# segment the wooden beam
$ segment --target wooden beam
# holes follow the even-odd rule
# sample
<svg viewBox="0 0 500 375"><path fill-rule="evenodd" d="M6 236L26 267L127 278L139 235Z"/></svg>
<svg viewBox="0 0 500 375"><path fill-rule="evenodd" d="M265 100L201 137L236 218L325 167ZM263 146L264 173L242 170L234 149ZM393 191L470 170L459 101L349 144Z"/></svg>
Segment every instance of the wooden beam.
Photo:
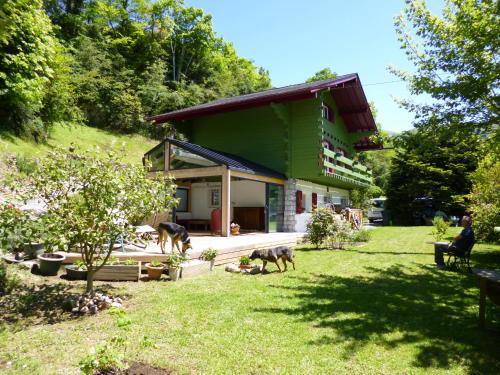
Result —
<svg viewBox="0 0 500 375"><path fill-rule="evenodd" d="M220 176L224 174L226 167L224 166L217 166L215 167L204 167L200 168L184 169L165 171L164 174L169 175L175 179L188 178L206 177L213 176Z"/></svg>
<svg viewBox="0 0 500 375"><path fill-rule="evenodd" d="M231 176L236 177L262 182L271 183L280 185L284 185L286 182L286 180L277 178L258 175L256 175L244 172L232 170L231 172Z"/></svg>
<svg viewBox="0 0 500 375"><path fill-rule="evenodd" d="M230 217L231 209L230 211L231 205L231 170L227 169L224 174L223 172L222 179L222 194L221 198L222 200L221 204L222 214L222 230L221 232L222 236L227 237L230 235Z"/></svg>
<svg viewBox="0 0 500 375"><path fill-rule="evenodd" d="M170 149L169 142L165 141L164 144L164 171L168 171L169 169L170 153Z"/></svg>

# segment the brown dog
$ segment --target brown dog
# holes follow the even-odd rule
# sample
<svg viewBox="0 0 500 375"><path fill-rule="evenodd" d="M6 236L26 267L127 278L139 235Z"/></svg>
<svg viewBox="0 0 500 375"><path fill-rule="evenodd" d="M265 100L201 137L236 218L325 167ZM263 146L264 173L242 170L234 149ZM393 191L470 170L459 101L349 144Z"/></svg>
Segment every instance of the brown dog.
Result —
<svg viewBox="0 0 500 375"><path fill-rule="evenodd" d="M275 263L281 273L282 271L277 259L281 259L284 265L284 271L287 271L287 261L292 263L293 269L295 270L294 254L292 249L288 247L284 246L280 246L274 248L258 250L254 250L250 256L250 260L258 259L262 259L263 263L262 273L264 273L268 261Z"/></svg>
<svg viewBox="0 0 500 375"><path fill-rule="evenodd" d="M185 254L188 249L192 248L188 232L184 227L175 223L161 222L158 227L158 244L160 244L160 247L163 254L165 253L165 245L170 237L172 244L172 254L174 250L174 244L177 249L179 253ZM179 247L179 242L182 242L182 251Z"/></svg>

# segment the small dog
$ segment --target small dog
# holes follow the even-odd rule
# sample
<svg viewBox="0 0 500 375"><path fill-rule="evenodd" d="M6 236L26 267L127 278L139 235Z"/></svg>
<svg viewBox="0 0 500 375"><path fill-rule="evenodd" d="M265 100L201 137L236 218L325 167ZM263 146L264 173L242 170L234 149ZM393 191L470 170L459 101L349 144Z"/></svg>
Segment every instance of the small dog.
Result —
<svg viewBox="0 0 500 375"><path fill-rule="evenodd" d="M250 256L250 260L254 260L258 258L263 261L262 273L264 273L266 265L268 261L275 263L279 270L279 272L283 272L278 264L278 260L281 259L284 265L284 271L287 271L287 261L292 263L294 271L295 269L294 254L292 249L288 247L284 246L280 246L274 248L258 250L254 250Z"/></svg>
<svg viewBox="0 0 500 375"><path fill-rule="evenodd" d="M172 253L174 252L174 244L179 252L180 253L185 254L187 250L192 248L190 239L187 230L182 226L175 223L164 222L160 222L158 229L159 234L157 243L160 244L160 247L163 254L165 253L165 245L170 237L172 244ZM179 247L178 241L182 242L182 251Z"/></svg>

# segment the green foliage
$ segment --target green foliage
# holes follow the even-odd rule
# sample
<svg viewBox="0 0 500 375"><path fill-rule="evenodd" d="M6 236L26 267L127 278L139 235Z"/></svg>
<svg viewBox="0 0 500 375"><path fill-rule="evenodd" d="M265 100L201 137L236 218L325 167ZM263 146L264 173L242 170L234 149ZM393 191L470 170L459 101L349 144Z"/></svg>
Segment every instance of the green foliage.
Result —
<svg viewBox="0 0 500 375"><path fill-rule="evenodd" d="M431 121L440 125L455 125L469 129L474 128L479 130L488 131L497 126L500 109L499 86L500 66L498 59L500 24L498 20L498 2L491 0L446 0L442 18L432 14L422 0L406 0L407 6L395 21L396 30L402 48L415 69L415 74L391 68L392 72L408 83L412 94L428 94L436 101L431 105L416 105L410 102L403 102L404 107L417 114L418 123L426 124Z"/></svg>
<svg viewBox="0 0 500 375"><path fill-rule="evenodd" d="M88 355L79 362L79 367L83 374L90 375L101 373L109 373L116 369L126 369L125 358L123 351L115 345L106 342L96 346L93 353Z"/></svg>
<svg viewBox="0 0 500 375"><path fill-rule="evenodd" d="M371 206L370 198L373 198L383 196L383 191L378 185L372 185L368 187L361 187L353 189L350 194L350 198L352 202L353 207L361 209L366 213Z"/></svg>
<svg viewBox="0 0 500 375"><path fill-rule="evenodd" d="M206 261L209 261L215 259L218 254L218 250L211 248L207 248L209 249L206 249L201 253L200 258Z"/></svg>
<svg viewBox="0 0 500 375"><path fill-rule="evenodd" d="M308 78L305 83L308 83L323 80L333 78L337 78L338 74L334 72L328 67L327 67L323 69L322 69L314 74L313 76Z"/></svg>
<svg viewBox="0 0 500 375"><path fill-rule="evenodd" d="M73 244L79 244L82 250L82 258L88 268L87 291L91 293L93 286L93 275L108 261L116 239L125 234L131 234L133 230L132 223L139 222L155 212L171 208L177 202L172 196L175 187L170 180L159 177L151 179L143 166L130 166L123 163L120 157L111 152L103 155L97 151L80 152L72 148L69 152L58 150L50 153L47 157L40 159L37 168L28 181L21 175L15 184L24 184L28 188L20 197L24 199L38 197L47 206L47 214L43 216L44 244L50 250L65 250Z"/></svg>
<svg viewBox="0 0 500 375"><path fill-rule="evenodd" d="M445 221L442 217L438 216L432 220L432 224L434 225L434 228L432 232L435 238L435 241L439 241L444 238L449 228L449 223Z"/></svg>
<svg viewBox="0 0 500 375"><path fill-rule="evenodd" d="M357 230L353 231L350 240L353 242L366 242L370 241L371 237L371 232L370 230L362 229L361 230Z"/></svg>
<svg viewBox="0 0 500 375"><path fill-rule="evenodd" d="M171 255L167 255L167 259L166 262L170 268L178 268L181 264L189 259L189 257L185 254L169 254Z"/></svg>
<svg viewBox="0 0 500 375"><path fill-rule="evenodd" d="M472 175L473 186L469 196L470 202L469 208L473 213L473 226L476 236L479 240L495 242L500 240L500 233L494 231L494 228L500 226L500 163L498 150L498 146L492 149L488 149L479 164L478 168Z"/></svg>
<svg viewBox="0 0 500 375"><path fill-rule="evenodd" d="M317 248L321 246L326 239L332 234L332 226L335 221L334 212L326 208L319 208L312 212L311 220L307 224L307 240L314 244Z"/></svg>
<svg viewBox="0 0 500 375"><path fill-rule="evenodd" d="M87 270L87 266L86 265L82 260L78 259L73 262L73 264L76 268L77 270L81 271L85 271Z"/></svg>
<svg viewBox="0 0 500 375"><path fill-rule="evenodd" d="M387 192L387 205L394 223L407 225L413 223L414 199L425 196L433 198L434 209L443 211L448 215L461 216L465 210L465 197L471 189L470 173L476 169L481 138L473 131L466 133L464 129L459 132L453 127L446 127L422 126L415 130L405 132L395 138L394 143L396 148L394 157L391 164Z"/></svg>
<svg viewBox="0 0 500 375"><path fill-rule="evenodd" d="M150 266L153 267L163 267L163 263L157 260L154 260L150 262Z"/></svg>
<svg viewBox="0 0 500 375"><path fill-rule="evenodd" d="M338 249L343 249L346 244L353 241L354 232L356 232L352 227L350 223L344 220L335 220L330 227L330 233L326 240L329 248Z"/></svg>
<svg viewBox="0 0 500 375"><path fill-rule="evenodd" d="M73 119L78 111L71 108L72 102L71 96L68 90L68 71L66 65L64 49L53 35L51 22L42 8L42 0L7 0L0 3L0 17L2 21L0 25L0 118L2 118L4 128L8 128L17 134L31 137L38 141L44 141L53 122L63 119Z"/></svg>
<svg viewBox="0 0 500 375"><path fill-rule="evenodd" d="M27 156L20 154L19 154L15 156L15 165L18 171L26 175L31 175L29 174L33 173L36 168L36 161L33 159Z"/></svg>
<svg viewBox="0 0 500 375"><path fill-rule="evenodd" d="M240 264L243 265L249 265L251 262L250 258L247 256L244 256L240 257Z"/></svg>
<svg viewBox="0 0 500 375"><path fill-rule="evenodd" d="M20 280L18 276L14 273L3 259L0 259L0 297L7 294L11 293L13 289L14 289L20 284Z"/></svg>
<svg viewBox="0 0 500 375"><path fill-rule="evenodd" d="M33 242L37 242L43 237L43 229L42 224L39 219L35 217L27 211L20 209L11 203L5 203L0 206L0 247L6 250L16 252L20 252L24 250L26 246Z"/></svg>

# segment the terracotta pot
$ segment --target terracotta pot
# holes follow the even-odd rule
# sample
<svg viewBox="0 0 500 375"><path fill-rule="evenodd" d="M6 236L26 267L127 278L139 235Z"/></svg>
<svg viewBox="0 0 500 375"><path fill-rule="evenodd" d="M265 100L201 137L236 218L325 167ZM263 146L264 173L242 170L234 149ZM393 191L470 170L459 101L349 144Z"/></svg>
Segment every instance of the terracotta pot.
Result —
<svg viewBox="0 0 500 375"><path fill-rule="evenodd" d="M252 269L253 267L252 265L248 264L249 265L245 264L240 264L239 267L241 269Z"/></svg>
<svg viewBox="0 0 500 375"><path fill-rule="evenodd" d="M146 264L146 266L149 280L160 280L162 274L165 267L163 265L158 267L151 266L150 262Z"/></svg>
<svg viewBox="0 0 500 375"><path fill-rule="evenodd" d="M239 229L232 229L230 230L231 234L232 235L239 235Z"/></svg>

